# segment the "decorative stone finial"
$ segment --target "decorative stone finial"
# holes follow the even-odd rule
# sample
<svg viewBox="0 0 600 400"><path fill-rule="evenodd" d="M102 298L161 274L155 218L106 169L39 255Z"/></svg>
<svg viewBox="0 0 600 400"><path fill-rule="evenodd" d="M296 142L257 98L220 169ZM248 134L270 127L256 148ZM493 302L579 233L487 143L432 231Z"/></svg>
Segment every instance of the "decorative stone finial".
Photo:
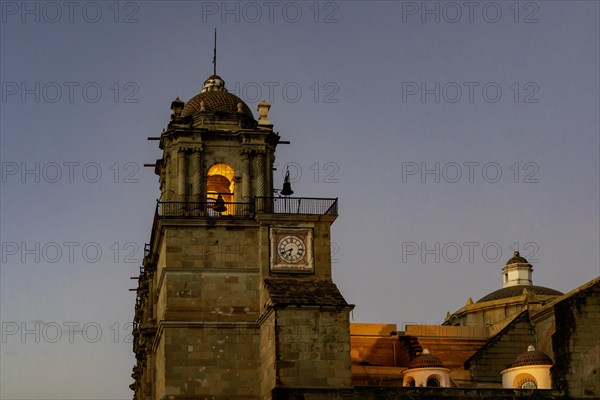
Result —
<svg viewBox="0 0 600 400"><path fill-rule="evenodd" d="M205 103L206 102L202 101L200 103L200 109L201 113L202 111L206 111L205 104Z"/></svg>
<svg viewBox="0 0 600 400"><path fill-rule="evenodd" d="M237 105L237 112L239 113L243 113L243 106L241 102L238 102Z"/></svg>
<svg viewBox="0 0 600 400"><path fill-rule="evenodd" d="M528 352L534 351L536 350L534 346L533 345L529 345L527 349Z"/></svg>
<svg viewBox="0 0 600 400"><path fill-rule="evenodd" d="M422 354L430 354L428 349L423 349Z"/></svg>
<svg viewBox="0 0 600 400"><path fill-rule="evenodd" d="M184 106L184 102L179 99L181 98L177 97L171 104L171 110L173 111L172 118L172 119L180 117Z"/></svg>
<svg viewBox="0 0 600 400"><path fill-rule="evenodd" d="M271 106L265 99L262 99L260 103L258 105L257 109L259 116L258 125L272 125L272 123L268 118L268 113Z"/></svg>
<svg viewBox="0 0 600 400"><path fill-rule="evenodd" d="M217 75L212 75L205 81L204 86L201 92L203 93L209 91L222 91L227 92L227 89L225 87L225 83L223 79L219 76Z"/></svg>

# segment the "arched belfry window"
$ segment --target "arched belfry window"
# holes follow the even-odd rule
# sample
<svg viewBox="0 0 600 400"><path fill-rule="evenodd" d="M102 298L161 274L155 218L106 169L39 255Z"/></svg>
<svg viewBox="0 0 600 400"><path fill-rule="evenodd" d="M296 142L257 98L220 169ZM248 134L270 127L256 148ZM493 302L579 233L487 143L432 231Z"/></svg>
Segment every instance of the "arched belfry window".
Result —
<svg viewBox="0 0 600 400"><path fill-rule="evenodd" d="M216 200L220 194L226 203L234 201L234 191L235 187L234 176L234 171L232 167L227 164L219 163L210 167L208 171L207 190L207 201Z"/></svg>

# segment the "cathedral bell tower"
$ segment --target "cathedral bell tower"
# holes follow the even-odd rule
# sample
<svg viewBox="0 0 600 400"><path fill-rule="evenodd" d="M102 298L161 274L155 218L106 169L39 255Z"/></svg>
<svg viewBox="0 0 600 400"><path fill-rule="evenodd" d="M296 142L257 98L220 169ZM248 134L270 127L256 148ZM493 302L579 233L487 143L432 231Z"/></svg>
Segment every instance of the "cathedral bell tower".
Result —
<svg viewBox="0 0 600 400"><path fill-rule="evenodd" d="M172 102L171 108L173 113L167 131L160 136L160 147L164 152L163 158L157 162L156 171L160 178L161 200L168 203L215 202L220 194L224 202L233 203L224 215L235 215L236 203L248 202L253 197L271 196L273 192L272 171L275 149L280 137L272 131L273 125L265 118L255 121L251 111L241 99L227 91L224 81L218 75L212 75L205 81L203 91L185 103L178 98ZM269 104L260 104L259 111L268 110Z"/></svg>
<svg viewBox="0 0 600 400"><path fill-rule="evenodd" d="M213 75L206 80L200 93L186 102L176 99L171 104L171 120L158 139L163 155L154 166L159 179L160 194L138 281L133 334L136 364L133 370L135 400L167 400L212 398L219 399L271 399L289 388L341 388L350 386L349 312L354 307L345 301L331 278L330 227L337 216L337 199L290 197L274 197L273 166L276 147L281 141L268 117L270 105L264 100L258 104L258 122L241 98L228 92L221 77Z"/></svg>

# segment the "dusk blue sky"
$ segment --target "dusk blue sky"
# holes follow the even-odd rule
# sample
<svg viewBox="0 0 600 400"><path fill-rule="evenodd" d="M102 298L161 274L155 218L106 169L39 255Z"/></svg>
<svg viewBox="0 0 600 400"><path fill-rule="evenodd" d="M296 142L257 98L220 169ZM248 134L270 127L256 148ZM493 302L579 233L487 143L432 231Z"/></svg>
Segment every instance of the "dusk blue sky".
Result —
<svg viewBox="0 0 600 400"><path fill-rule="evenodd" d="M135 280L150 232L159 186L152 169L141 166L162 156L157 143L145 138L159 135L169 122L171 102L178 96L184 101L199 93L206 78L212 74L213 32L218 29L218 72L229 90L243 98L254 112L261 97L272 102L269 118L287 144L277 148L276 187L281 187L286 164L290 168L295 196L339 198L339 215L332 228L334 280L349 303L357 305L352 314L354 322L436 324L471 298L475 301L502 286L500 270L516 249L532 262L534 284L569 291L600 275L599 124L599 3L594 1L478 2L470 8L461 2L360 1L334 2L199 2L187 1L79 2L70 8L62 2L1 2L1 227L2 257L0 295L2 328L0 397L4 399L128 399L134 360L129 334L133 317Z"/></svg>

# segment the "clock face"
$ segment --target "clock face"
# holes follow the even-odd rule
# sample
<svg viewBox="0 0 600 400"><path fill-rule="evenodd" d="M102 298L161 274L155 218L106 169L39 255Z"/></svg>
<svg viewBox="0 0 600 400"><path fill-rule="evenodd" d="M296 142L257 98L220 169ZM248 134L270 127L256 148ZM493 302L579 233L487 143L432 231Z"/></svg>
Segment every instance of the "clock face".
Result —
<svg viewBox="0 0 600 400"><path fill-rule="evenodd" d="M279 240L277 248L280 257L286 262L293 264L297 263L302 260L303 260L306 254L306 246L302 239L297 236L289 235L290 236L285 236Z"/></svg>
<svg viewBox="0 0 600 400"><path fill-rule="evenodd" d="M270 229L270 268L271 272L280 273L314 273L313 248L313 232L311 228L283 227L274 227Z"/></svg>

